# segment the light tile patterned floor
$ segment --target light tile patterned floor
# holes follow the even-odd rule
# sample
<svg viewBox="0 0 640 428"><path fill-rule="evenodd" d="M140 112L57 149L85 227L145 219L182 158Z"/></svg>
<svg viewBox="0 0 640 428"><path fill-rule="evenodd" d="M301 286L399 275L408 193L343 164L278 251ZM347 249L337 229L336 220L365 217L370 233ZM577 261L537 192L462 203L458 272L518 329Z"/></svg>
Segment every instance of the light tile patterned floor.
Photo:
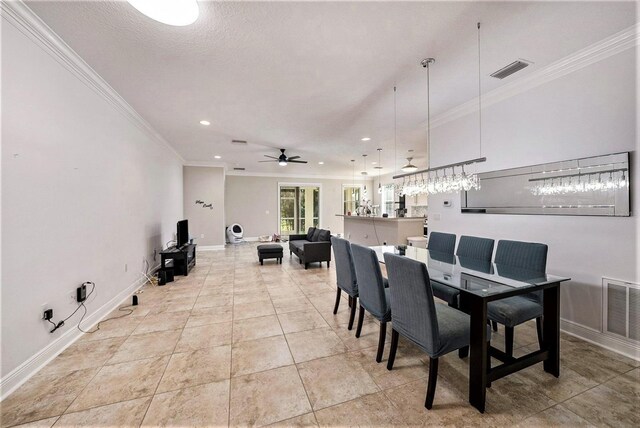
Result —
<svg viewBox="0 0 640 428"><path fill-rule="evenodd" d="M70 347L1 404L1 426L167 426L279 425L284 426L404 425L507 426L640 426L640 363L563 334L561 378L552 378L538 365L493 383L488 391L486 414L480 414L467 403L468 361L451 354L441 359L434 408L429 412L423 407L429 358L405 341L401 341L394 371L386 371L387 346L383 363L375 364L378 324L367 316L361 339L347 330L348 306L344 298L337 316L332 314L335 292L335 270L314 266L305 271L295 258L285 257L282 266L270 260L259 266L254 244L244 244L221 251L198 253L198 263L189 276L162 287L145 287L133 315L104 323L98 333L87 335ZM537 346L535 327L529 324L517 327L515 337L516 355ZM495 333L491 343L502 346L504 337Z"/></svg>

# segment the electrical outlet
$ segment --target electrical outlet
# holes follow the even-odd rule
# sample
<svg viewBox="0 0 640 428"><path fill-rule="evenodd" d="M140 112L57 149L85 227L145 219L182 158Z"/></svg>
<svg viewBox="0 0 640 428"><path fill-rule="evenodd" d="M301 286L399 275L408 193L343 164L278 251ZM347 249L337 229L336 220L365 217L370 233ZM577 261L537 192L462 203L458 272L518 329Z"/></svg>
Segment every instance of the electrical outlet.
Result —
<svg viewBox="0 0 640 428"><path fill-rule="evenodd" d="M76 301L77 303L81 303L85 301L87 297L87 293L86 286L87 285L83 284L81 286L76 289Z"/></svg>
<svg viewBox="0 0 640 428"><path fill-rule="evenodd" d="M45 309L47 310L43 311L43 319L45 320L49 320L53 319L53 309Z"/></svg>
<svg viewBox="0 0 640 428"><path fill-rule="evenodd" d="M45 319L44 316L45 311L51 309L50 305L47 303L41 305L39 315L40 319Z"/></svg>

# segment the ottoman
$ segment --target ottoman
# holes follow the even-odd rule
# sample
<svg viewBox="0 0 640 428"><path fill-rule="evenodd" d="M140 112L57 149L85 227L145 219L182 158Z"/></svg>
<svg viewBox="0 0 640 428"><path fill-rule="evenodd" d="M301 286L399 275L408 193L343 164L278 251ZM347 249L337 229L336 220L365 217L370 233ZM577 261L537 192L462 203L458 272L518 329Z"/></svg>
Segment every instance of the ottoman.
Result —
<svg viewBox="0 0 640 428"><path fill-rule="evenodd" d="M257 250L259 259L261 265L263 265L263 260L268 259L277 259L277 262L281 264L283 256L283 247L278 244L264 244L257 246Z"/></svg>

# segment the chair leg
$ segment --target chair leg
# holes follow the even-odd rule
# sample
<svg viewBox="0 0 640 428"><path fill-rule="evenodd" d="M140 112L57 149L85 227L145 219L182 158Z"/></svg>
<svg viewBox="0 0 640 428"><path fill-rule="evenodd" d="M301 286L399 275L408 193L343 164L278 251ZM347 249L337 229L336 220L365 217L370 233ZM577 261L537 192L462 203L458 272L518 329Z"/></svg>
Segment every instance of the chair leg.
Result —
<svg viewBox="0 0 640 428"><path fill-rule="evenodd" d="M348 328L348 330L352 330L353 324L355 317L356 308L357 304L357 298L355 297L352 298L352 303L349 321Z"/></svg>
<svg viewBox="0 0 640 428"><path fill-rule="evenodd" d="M513 355L514 332L514 327L511 327L505 326L505 352L507 356L512 357Z"/></svg>
<svg viewBox="0 0 640 428"><path fill-rule="evenodd" d="M498 330L498 325L496 321L491 321L493 330L495 332L499 331Z"/></svg>
<svg viewBox="0 0 640 428"><path fill-rule="evenodd" d="M427 409L431 409L432 407L435 395L435 391L437 382L438 362L438 358L431 358L430 357L428 386L426 395L425 406Z"/></svg>
<svg viewBox="0 0 640 428"><path fill-rule="evenodd" d="M386 336L386 322L381 322L380 325L379 340L377 354L376 358L376 362L379 363L381 362L385 344Z"/></svg>
<svg viewBox="0 0 640 428"><path fill-rule="evenodd" d="M352 306L352 298L349 294L348 299L348 307L351 308Z"/></svg>
<svg viewBox="0 0 640 428"><path fill-rule="evenodd" d="M399 334L397 331L392 328L392 335L391 340L390 351L388 360L387 367L388 370L392 370L396 354L398 344Z"/></svg>
<svg viewBox="0 0 640 428"><path fill-rule="evenodd" d="M341 290L338 286L337 288L336 299L334 308L333 313L334 314L336 314L338 310L341 298Z"/></svg>
<svg viewBox="0 0 640 428"><path fill-rule="evenodd" d="M542 317L538 317L537 319L536 317L536 323L537 335L540 349L542 349L543 343L543 321Z"/></svg>
<svg viewBox="0 0 640 428"><path fill-rule="evenodd" d="M359 308L358 319L355 337L358 338L360 337L361 333L364 316L365 312L364 308L360 305Z"/></svg>
<svg viewBox="0 0 640 428"><path fill-rule="evenodd" d="M488 374L491 370L491 358L492 357L488 356L487 361L487 372ZM487 381L487 388L491 388L491 382L489 381ZM490 340L487 344L487 349L491 348L490 347Z"/></svg>

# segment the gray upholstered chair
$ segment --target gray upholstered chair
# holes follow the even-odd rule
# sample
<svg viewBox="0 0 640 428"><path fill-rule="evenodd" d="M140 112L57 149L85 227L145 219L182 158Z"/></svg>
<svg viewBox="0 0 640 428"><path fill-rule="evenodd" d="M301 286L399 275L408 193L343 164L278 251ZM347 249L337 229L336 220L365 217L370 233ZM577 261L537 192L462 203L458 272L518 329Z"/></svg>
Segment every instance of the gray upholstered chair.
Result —
<svg viewBox="0 0 640 428"><path fill-rule="evenodd" d="M460 238L456 252L456 256L481 261L491 262L493 253L494 243L493 239L462 235Z"/></svg>
<svg viewBox="0 0 640 428"><path fill-rule="evenodd" d="M365 313L365 309L368 312L380 322L379 339L376 360L379 363L382 359L386 336L386 323L391 321L391 310L389 300L389 288L385 288L385 281L382 275L378 258L375 251L369 248L354 244L351 247L354 263L358 287L359 299L359 313L356 331L356 337L360 337Z"/></svg>
<svg viewBox="0 0 640 428"><path fill-rule="evenodd" d="M487 309L489 320L505 325L505 353L509 356L513 356L514 327L535 318L539 344L542 345L542 321L543 309L541 292L534 292L526 295L507 298L488 303ZM529 277L543 276L546 269L548 247L544 244L504 240L499 240L494 261L498 274L516 279L526 280L527 273Z"/></svg>
<svg viewBox="0 0 640 428"><path fill-rule="evenodd" d="M430 357L428 386L425 403L427 410L432 408L437 380L438 358L443 355L469 345L470 341L470 320L468 315L460 311L435 302L429 277L425 264L405 257L385 253L384 255L389 281L390 298L392 318L392 339L387 368L392 369L400 335L413 342ZM488 328L488 338L491 330Z"/></svg>
<svg viewBox="0 0 640 428"><path fill-rule="evenodd" d="M440 260L447 258L453 260L456 238L455 234L436 232L430 232L427 248L430 253L431 257ZM458 307L458 301L459 291L451 287L433 282L432 285L434 296L447 302L452 307Z"/></svg>
<svg viewBox="0 0 640 428"><path fill-rule="evenodd" d="M337 283L337 291L335 304L333 312L335 315L338 310L341 297L341 291L347 293L351 307L348 330L352 330L356 310L358 294L358 287L351 249L351 243L344 239L331 236L331 242L335 258Z"/></svg>

